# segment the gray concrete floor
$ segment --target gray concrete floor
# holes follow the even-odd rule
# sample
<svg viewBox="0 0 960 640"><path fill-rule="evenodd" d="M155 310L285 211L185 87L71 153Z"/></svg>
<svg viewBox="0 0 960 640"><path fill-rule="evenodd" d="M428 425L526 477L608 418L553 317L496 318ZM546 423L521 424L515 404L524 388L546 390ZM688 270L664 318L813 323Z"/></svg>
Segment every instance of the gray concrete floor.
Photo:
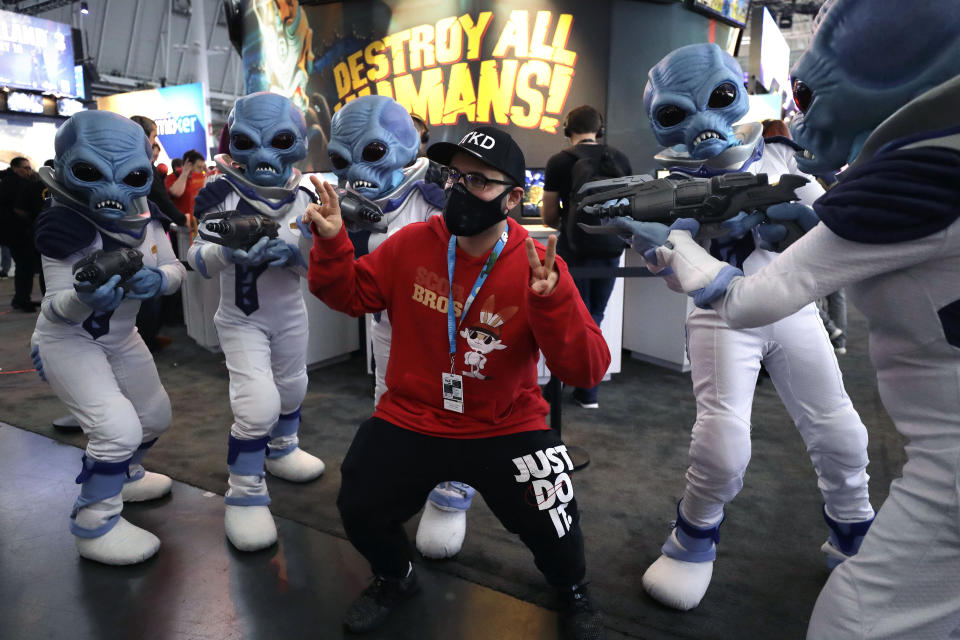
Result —
<svg viewBox="0 0 960 640"><path fill-rule="evenodd" d="M125 506L124 517L156 534L163 543L158 555L133 567L109 567L79 558L67 526L68 515L79 488L74 482L81 450L0 422L0 447L4 462L0 467L0 637L5 640L66 639L257 639L333 639L353 636L342 631L341 618L350 601L366 586L370 576L368 567L347 541L277 517L280 542L272 548L257 553L242 553L233 549L224 536L222 496L175 481L172 495L151 503ZM418 566L423 593L396 612L385 629L362 637L374 639L538 640L558 637L556 613L461 579ZM611 640L627 637L611 632Z"/></svg>

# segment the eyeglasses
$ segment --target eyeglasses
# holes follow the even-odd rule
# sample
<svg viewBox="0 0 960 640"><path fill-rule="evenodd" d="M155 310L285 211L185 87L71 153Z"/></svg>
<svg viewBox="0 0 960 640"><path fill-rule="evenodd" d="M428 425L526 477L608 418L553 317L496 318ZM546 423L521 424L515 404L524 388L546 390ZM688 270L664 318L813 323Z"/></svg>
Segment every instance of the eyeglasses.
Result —
<svg viewBox="0 0 960 640"><path fill-rule="evenodd" d="M465 173L453 167L446 167L444 170L445 181L449 184L459 182L462 178L466 186L473 191L482 192L490 183L514 186L513 182L494 179L477 172Z"/></svg>

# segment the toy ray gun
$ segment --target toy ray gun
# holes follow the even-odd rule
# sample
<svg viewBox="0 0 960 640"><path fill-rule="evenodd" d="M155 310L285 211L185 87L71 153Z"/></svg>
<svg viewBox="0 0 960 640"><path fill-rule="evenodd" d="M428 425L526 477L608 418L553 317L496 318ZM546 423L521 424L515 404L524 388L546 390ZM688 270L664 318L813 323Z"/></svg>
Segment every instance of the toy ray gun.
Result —
<svg viewBox="0 0 960 640"><path fill-rule="evenodd" d="M338 197L341 211L341 215L349 230L361 229L376 233L387 233L387 224L382 221L383 213L378 205L353 190L338 186L336 190Z"/></svg>
<svg viewBox="0 0 960 640"><path fill-rule="evenodd" d="M119 286L123 287L124 283L143 267L142 254L139 250L131 248L123 248L112 251L98 250L75 263L71 269L77 282L73 284L77 292L90 292L100 287L115 275L121 275Z"/></svg>
<svg viewBox="0 0 960 640"><path fill-rule="evenodd" d="M198 233L203 239L235 250L239 249L248 250L259 240L263 237L274 238L278 237L279 224L268 216L256 213L243 213L232 210L224 212L210 212L204 215L199 222Z"/></svg>
<svg viewBox="0 0 960 640"><path fill-rule="evenodd" d="M629 176L585 183L578 192L579 201L576 206L580 220L595 219L596 224L578 223L585 232L596 234L617 234L623 232L614 226L600 226L602 219L624 216L646 222L657 222L669 225L679 218L694 218L704 225L713 225L711 229L705 230L705 237L716 237L725 233L719 229L719 223L734 217L741 212L765 211L771 205L799 200L796 190L808 182L807 177L791 174L781 174L778 184L770 185L766 174L730 173L707 178L673 176L656 180L644 175ZM600 206L603 202L626 199L627 203L605 207Z"/></svg>

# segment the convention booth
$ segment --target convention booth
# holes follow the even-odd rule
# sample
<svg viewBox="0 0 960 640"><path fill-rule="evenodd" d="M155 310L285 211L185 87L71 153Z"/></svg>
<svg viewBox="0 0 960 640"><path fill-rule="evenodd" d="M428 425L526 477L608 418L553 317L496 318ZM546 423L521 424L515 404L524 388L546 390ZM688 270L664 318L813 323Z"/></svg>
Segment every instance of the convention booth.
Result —
<svg viewBox="0 0 960 640"><path fill-rule="evenodd" d="M537 0L521 3L505 0L478 0L465 9L460 1L358 0L295 6L291 14L272 3L243 2L242 18L231 25L231 38L244 58L246 93L267 90L287 95L304 111L310 130L309 153L301 168L306 172L330 170L326 149L331 115L353 98L371 94L390 96L427 123L429 142L456 141L478 124L494 124L507 129L523 150L528 165L525 204L517 217L538 240L556 232L542 225L539 212L544 167L549 157L569 146L563 131L563 116L578 105L589 104L605 114L606 139L600 139L627 154L635 173L655 173L654 155L659 149L640 108L646 77L636 70L649 68L668 52L686 44L711 41L734 53L748 10L748 1L681 0L676 2ZM688 302L653 278L619 279L606 311L602 329L614 358L607 375L619 372L623 346L640 358L679 369L686 368L683 329ZM640 260L627 251L620 264L635 267Z"/></svg>

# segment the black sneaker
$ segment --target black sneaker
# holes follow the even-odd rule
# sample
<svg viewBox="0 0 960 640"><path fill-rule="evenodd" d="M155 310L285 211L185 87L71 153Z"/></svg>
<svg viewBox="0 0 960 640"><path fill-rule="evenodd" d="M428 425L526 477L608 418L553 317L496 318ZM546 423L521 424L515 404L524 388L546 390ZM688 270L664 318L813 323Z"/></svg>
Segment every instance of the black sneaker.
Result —
<svg viewBox="0 0 960 640"><path fill-rule="evenodd" d="M371 583L349 607L343 621L345 628L354 633L363 633L368 632L382 625L393 609L412 597L420 591L420 587L414 571L411 566L411 572L404 579L394 579L376 576Z"/></svg>
<svg viewBox="0 0 960 640"><path fill-rule="evenodd" d="M562 607L560 615L561 636L565 640L602 640L606 637L602 614L591 602L585 583L560 592Z"/></svg>

